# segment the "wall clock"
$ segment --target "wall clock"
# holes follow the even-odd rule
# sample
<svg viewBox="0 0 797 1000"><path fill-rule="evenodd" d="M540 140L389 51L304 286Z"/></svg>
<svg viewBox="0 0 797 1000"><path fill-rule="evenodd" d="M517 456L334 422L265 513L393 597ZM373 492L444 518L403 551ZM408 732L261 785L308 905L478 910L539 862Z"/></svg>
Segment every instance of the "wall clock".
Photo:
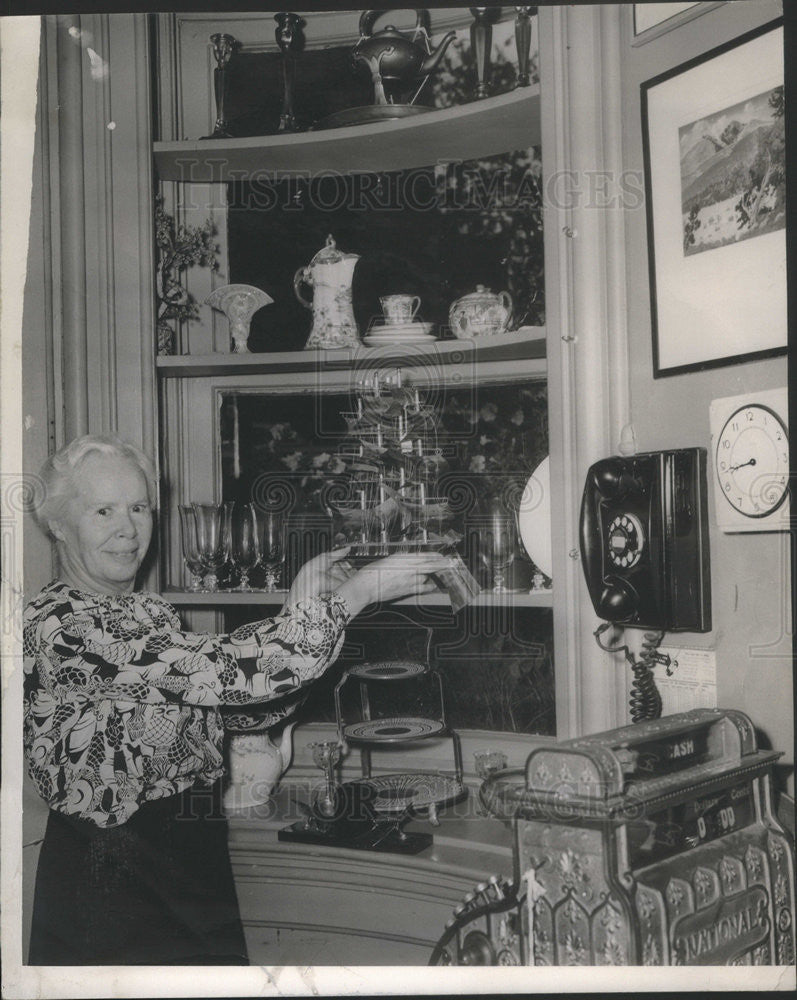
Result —
<svg viewBox="0 0 797 1000"><path fill-rule="evenodd" d="M787 389L781 388L713 400L710 406L711 452L714 468L713 478L717 524L725 532L742 532L787 530L789 526L789 453Z"/></svg>

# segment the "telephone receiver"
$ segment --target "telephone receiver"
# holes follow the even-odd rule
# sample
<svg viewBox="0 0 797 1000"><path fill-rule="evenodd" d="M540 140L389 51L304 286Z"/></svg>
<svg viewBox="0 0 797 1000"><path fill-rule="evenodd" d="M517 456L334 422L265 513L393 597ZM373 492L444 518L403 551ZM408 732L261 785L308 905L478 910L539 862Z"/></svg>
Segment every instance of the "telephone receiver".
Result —
<svg viewBox="0 0 797 1000"><path fill-rule="evenodd" d="M706 450L701 447L606 458L593 464L587 473L581 507L580 542L585 578L595 612L601 619L626 625L672 631L710 631L711 623L706 474Z"/></svg>

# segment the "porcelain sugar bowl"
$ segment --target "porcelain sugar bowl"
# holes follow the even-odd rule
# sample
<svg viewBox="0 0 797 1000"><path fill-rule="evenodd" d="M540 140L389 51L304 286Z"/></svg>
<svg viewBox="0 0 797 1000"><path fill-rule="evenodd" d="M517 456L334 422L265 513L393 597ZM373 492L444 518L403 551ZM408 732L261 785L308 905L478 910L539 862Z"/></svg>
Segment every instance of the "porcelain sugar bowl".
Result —
<svg viewBox="0 0 797 1000"><path fill-rule="evenodd" d="M455 337L463 339L486 336L492 336L506 331L511 320L513 305L511 297L507 291L494 293L482 285L477 285L476 291L461 297L452 304L449 310L449 325Z"/></svg>

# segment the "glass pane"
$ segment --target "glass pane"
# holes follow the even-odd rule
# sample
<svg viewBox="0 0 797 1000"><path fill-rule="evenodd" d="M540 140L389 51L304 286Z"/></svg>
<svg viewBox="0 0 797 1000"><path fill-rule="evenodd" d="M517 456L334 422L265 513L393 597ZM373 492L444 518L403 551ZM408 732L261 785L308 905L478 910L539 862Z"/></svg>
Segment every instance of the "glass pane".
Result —
<svg viewBox="0 0 797 1000"><path fill-rule="evenodd" d="M352 62L351 54L358 38L352 37L350 44L318 47L312 23L303 30L307 43L296 56L293 92L293 107L300 129L308 128L332 114L373 104L374 90L366 65ZM283 61L280 51L252 52L243 47L235 51L226 68L225 109L230 133L237 138L278 132L283 91ZM475 98L476 62L467 27L459 31L425 86L419 90L420 80L411 80L404 91L393 95L395 103L412 103L433 108L441 108L472 102ZM513 22L494 26L489 81L491 96L514 89L517 78ZM531 63L531 78L537 80L536 57L534 52ZM389 24L390 18L376 25L377 32Z"/></svg>
<svg viewBox="0 0 797 1000"><path fill-rule="evenodd" d="M230 280L262 288L275 302L254 315L248 347L254 352L302 350L311 328L311 312L298 301L293 288L296 271L309 264L331 233L341 250L359 255L352 281L353 311L362 336L381 315L380 297L399 292L421 297L416 320L432 323L437 337L447 337L450 304L482 285L495 292L508 291L513 301L513 316L509 328L544 325L543 256L539 150L530 149L482 160L382 174L253 181L230 185L228 219Z"/></svg>
<svg viewBox="0 0 797 1000"><path fill-rule="evenodd" d="M429 643L428 618L416 611L398 609L356 619L347 629L345 646L338 661L310 689L297 717L304 721L335 721L334 688L346 668L360 663L398 659L430 662L443 677L446 721L455 729L482 729L530 734L555 735L554 670L551 609L540 608L509 609L469 608L452 617L441 609ZM397 715L439 717L439 700L436 688L425 678L400 683L368 685L372 718ZM351 680L343 689L343 712L345 721L356 721L358 685ZM225 614L228 629L262 616L262 608L237 608Z"/></svg>
<svg viewBox="0 0 797 1000"><path fill-rule="evenodd" d="M301 544L295 541L288 559L288 581L302 560L330 547L333 530L329 497L344 497L350 489L346 462L340 457L347 440L347 428L342 413L353 409L353 400L345 394L229 393L223 395L221 422L223 498L284 510L304 539ZM448 498L453 515L448 526L463 536L460 549L470 568L484 586L492 585L478 544L487 514L496 502L510 514L517 510L523 489L531 473L547 454L547 392L543 383L516 384L436 390L437 417L436 438L442 456L437 483L437 494ZM519 546L506 575L506 586L528 590L535 568Z"/></svg>

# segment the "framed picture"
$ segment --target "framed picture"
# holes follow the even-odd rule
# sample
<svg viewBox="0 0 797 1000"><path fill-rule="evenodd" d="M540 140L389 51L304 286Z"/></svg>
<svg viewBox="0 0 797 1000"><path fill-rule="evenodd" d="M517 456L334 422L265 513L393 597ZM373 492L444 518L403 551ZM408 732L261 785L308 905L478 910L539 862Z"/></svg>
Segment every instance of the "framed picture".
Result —
<svg viewBox="0 0 797 1000"><path fill-rule="evenodd" d="M675 2L669 0L665 2L633 3L629 19L631 31L630 45L636 46L646 44L673 30L681 27L695 18L699 17L724 4L725 0L703 0L703 2Z"/></svg>
<svg viewBox="0 0 797 1000"><path fill-rule="evenodd" d="M787 333L785 211L785 150L782 19L777 20L642 84L641 92L652 317L654 377L659 377L785 353Z"/></svg>
<svg viewBox="0 0 797 1000"><path fill-rule="evenodd" d="M691 8L698 6L697 0L693 2L670 2L634 3L634 34L638 35Z"/></svg>

